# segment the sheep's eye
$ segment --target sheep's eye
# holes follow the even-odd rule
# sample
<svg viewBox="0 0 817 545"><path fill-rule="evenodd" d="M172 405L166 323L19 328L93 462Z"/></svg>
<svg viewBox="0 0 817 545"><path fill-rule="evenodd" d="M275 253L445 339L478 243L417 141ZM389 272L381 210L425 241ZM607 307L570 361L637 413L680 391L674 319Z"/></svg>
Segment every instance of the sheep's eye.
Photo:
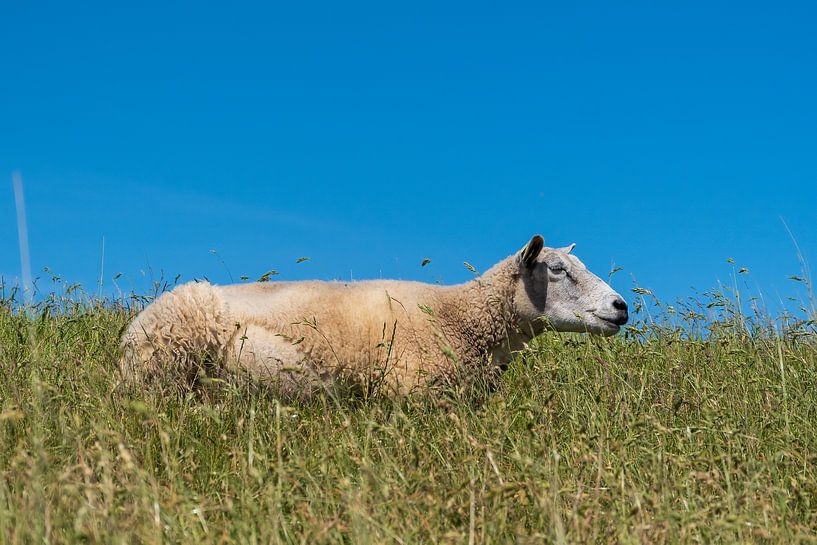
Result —
<svg viewBox="0 0 817 545"><path fill-rule="evenodd" d="M550 271L557 275L561 275L565 272L565 268L561 265L550 265L549 267Z"/></svg>

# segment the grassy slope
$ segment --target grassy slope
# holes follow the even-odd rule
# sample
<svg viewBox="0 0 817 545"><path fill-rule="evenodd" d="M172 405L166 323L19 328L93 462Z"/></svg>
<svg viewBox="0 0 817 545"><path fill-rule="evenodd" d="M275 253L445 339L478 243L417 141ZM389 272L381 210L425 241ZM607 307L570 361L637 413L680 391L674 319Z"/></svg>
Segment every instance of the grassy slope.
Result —
<svg viewBox="0 0 817 545"><path fill-rule="evenodd" d="M32 322L18 316L7 299L0 310L0 541L11 543L43 542L193 542L498 543L517 542L654 543L816 542L817 512L817 352L813 337L750 336L727 324L704 340L683 340L676 329L654 326L639 340L546 336L510 368L500 390L479 403L457 402L444 409L423 399L395 402L384 399L286 408L239 385L221 385L209 401L177 395L116 389L117 339L128 312L61 299L39 307Z"/></svg>

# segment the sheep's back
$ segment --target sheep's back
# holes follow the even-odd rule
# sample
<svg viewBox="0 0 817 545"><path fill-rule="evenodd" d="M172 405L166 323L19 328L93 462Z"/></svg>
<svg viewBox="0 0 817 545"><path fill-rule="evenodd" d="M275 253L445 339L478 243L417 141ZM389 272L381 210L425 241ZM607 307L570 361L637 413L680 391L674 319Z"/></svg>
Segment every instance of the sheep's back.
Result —
<svg viewBox="0 0 817 545"><path fill-rule="evenodd" d="M221 296L231 315L237 322L259 326L295 344L302 355L312 363L367 374L373 369L388 367L390 379L395 384L415 386L440 363L442 352L439 347L441 340L435 329L433 317L427 312L438 304L438 287L421 283L396 281L340 282L311 282L283 282L226 286L220 288Z"/></svg>

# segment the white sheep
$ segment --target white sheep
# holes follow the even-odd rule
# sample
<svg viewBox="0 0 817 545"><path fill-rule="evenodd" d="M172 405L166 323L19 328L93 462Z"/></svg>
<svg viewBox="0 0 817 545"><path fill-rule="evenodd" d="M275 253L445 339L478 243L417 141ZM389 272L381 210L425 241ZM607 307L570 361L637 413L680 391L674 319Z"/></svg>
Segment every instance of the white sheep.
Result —
<svg viewBox="0 0 817 545"><path fill-rule="evenodd" d="M317 281L259 283L217 286L204 282L184 284L162 295L135 318L124 334L121 369L126 380L146 381L170 372L195 373L211 364L230 371L245 371L259 381L277 383L283 396L308 398L324 388L330 391L380 389L395 393L407 393L420 388L486 379L493 380L528 340L548 329L612 335L628 320L626 301L570 254L574 245L564 248L544 248L544 239L536 234L521 251L501 261L478 278L457 286L444 286L404 281L321 282Z"/></svg>

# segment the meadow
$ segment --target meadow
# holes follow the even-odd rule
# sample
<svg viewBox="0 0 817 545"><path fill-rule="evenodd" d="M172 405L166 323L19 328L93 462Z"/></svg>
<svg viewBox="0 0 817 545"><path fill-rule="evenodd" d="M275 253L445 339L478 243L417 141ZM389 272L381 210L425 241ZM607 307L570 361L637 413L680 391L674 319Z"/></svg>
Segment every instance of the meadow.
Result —
<svg viewBox="0 0 817 545"><path fill-rule="evenodd" d="M122 387L117 378L118 339L126 323L151 297L124 296L114 300L91 297L70 286L23 305L17 289L3 284L0 297L0 543L14 543L817 543L817 333L812 306L769 317L732 289L710 292L676 305L663 304L642 288L629 293L634 319L625 331L612 339L550 333L539 338L510 367L497 391L450 398L444 404L424 397L320 400L304 405L283 405L271 393L240 380L213 380L200 392Z"/></svg>

